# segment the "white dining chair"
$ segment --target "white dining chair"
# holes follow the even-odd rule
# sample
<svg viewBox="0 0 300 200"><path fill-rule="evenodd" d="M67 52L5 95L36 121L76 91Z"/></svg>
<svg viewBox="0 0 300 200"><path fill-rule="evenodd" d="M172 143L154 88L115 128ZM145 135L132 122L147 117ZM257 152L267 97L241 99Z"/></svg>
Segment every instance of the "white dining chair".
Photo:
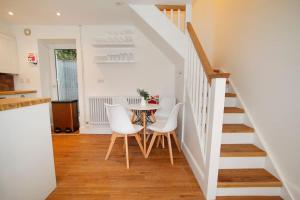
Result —
<svg viewBox="0 0 300 200"><path fill-rule="evenodd" d="M147 128L152 131L153 131L153 135L149 146L146 154L146 158L148 158L151 151L153 145L157 136L167 137L169 151L171 164L173 165L173 157L171 141L171 134L173 137L176 145L180 153L181 151L180 146L177 138L175 130L177 127L177 117L179 112L180 106L181 108L182 103L179 103L174 106L167 120L158 120Z"/></svg>
<svg viewBox="0 0 300 200"><path fill-rule="evenodd" d="M167 96L163 96L160 98L159 105L160 108L156 111L155 116L155 120L167 120L170 114L176 103L176 101L175 97Z"/></svg>
<svg viewBox="0 0 300 200"><path fill-rule="evenodd" d="M121 105L119 104L113 105L105 104L107 115L112 133L111 141L106 155L105 160L107 160L108 159L116 139L116 138L120 137L124 137L124 141L126 154L126 162L127 168L129 168L129 164L128 145L128 137L130 136L134 136L138 144L141 151L142 151L143 155L145 155L141 141L140 135L138 134L143 128L142 126L133 124L130 121L129 117L126 112L125 108Z"/></svg>
<svg viewBox="0 0 300 200"><path fill-rule="evenodd" d="M127 97L115 97L117 98L113 98L112 103L113 104L118 104L122 105L125 109L127 114L131 119L131 120L133 124L136 120L136 116L135 113L134 113L128 108L129 106L129 104L126 98Z"/></svg>

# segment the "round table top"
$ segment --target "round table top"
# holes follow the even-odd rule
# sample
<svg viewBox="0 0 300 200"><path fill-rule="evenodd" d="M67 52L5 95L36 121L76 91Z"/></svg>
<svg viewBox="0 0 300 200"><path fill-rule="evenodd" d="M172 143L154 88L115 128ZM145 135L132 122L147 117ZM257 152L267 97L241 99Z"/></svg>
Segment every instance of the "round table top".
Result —
<svg viewBox="0 0 300 200"><path fill-rule="evenodd" d="M131 104L127 107L131 110L136 110L145 111L152 110L156 110L160 108L159 105L155 104L147 104L144 106L143 106L140 104Z"/></svg>

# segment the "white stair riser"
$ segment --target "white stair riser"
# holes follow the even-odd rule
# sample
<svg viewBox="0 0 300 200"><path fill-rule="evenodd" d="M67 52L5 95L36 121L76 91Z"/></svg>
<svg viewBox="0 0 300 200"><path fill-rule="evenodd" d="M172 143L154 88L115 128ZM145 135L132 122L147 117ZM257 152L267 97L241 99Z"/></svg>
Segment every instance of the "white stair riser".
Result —
<svg viewBox="0 0 300 200"><path fill-rule="evenodd" d="M218 188L217 191L217 196L280 196L281 192L281 187L251 187L249 188Z"/></svg>
<svg viewBox="0 0 300 200"><path fill-rule="evenodd" d="M225 102L224 106L227 107L235 107L237 105L237 101L236 97L227 97L225 98Z"/></svg>
<svg viewBox="0 0 300 200"><path fill-rule="evenodd" d="M223 123L226 124L239 124L243 123L244 119L244 115L246 114L242 113L226 113L224 114Z"/></svg>
<svg viewBox="0 0 300 200"><path fill-rule="evenodd" d="M226 87L225 91L228 92L230 91L229 85L227 84L226 83Z"/></svg>
<svg viewBox="0 0 300 200"><path fill-rule="evenodd" d="M254 140L254 134L250 133L223 133L222 136L222 144L252 144Z"/></svg>
<svg viewBox="0 0 300 200"><path fill-rule="evenodd" d="M265 162L266 157L221 157L219 167L221 169L234 169L251 168L264 168Z"/></svg>

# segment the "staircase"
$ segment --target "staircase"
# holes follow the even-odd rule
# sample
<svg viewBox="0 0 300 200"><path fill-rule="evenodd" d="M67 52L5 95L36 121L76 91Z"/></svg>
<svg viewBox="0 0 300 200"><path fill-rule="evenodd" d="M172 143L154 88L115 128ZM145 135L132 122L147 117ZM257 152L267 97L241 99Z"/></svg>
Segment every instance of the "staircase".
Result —
<svg viewBox="0 0 300 200"><path fill-rule="evenodd" d="M267 154L262 148L258 147L255 143L257 140L255 133L255 129L249 124L245 124L247 117L244 109L240 105L238 98L228 80L227 82L227 91L225 95L225 102L222 135L222 139L217 188L217 200L233 200L237 199L244 200L242 199L261 200L277 200L282 199L280 196L282 184L281 181L265 169L265 165Z"/></svg>
<svg viewBox="0 0 300 200"><path fill-rule="evenodd" d="M185 68L184 97L185 104L183 120L183 126L186 124L185 118L187 118L189 123L193 123L194 130L197 134L187 136L188 140L193 140L193 148L191 149L185 143L185 139L184 134L187 129L183 127L183 133L182 145L184 153L207 200L281 200L282 184L280 180L266 169L266 164L267 154L255 133L255 130L249 120L245 111L228 78L230 74L213 69L210 64L198 37L195 32L190 22L191 12L191 5L187 3L186 7L173 5L154 6L148 5L130 5L133 11L143 20L145 24L156 32L164 40L156 44L164 49L166 44L173 48L177 56L185 59ZM195 154L190 151L195 148L196 142L199 147ZM184 26L182 26L182 20L186 20ZM169 56L174 58L174 54Z"/></svg>

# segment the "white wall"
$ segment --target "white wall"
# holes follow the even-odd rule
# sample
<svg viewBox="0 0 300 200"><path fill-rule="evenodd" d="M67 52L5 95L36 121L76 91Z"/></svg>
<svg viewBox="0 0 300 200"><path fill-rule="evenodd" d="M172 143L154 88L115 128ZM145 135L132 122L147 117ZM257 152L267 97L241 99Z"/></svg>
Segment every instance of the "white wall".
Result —
<svg viewBox="0 0 300 200"><path fill-rule="evenodd" d="M13 30L17 39L20 62L20 74L16 78L15 84L17 89L37 89L40 96L42 87L41 83L43 80L40 75L40 69L45 63L41 62L37 65L27 63L27 55L29 52L38 53L38 39L75 39L76 41L79 89L80 109L83 114L80 118L82 124L86 121L88 116L87 109L87 97L97 95L101 96L110 95L137 95L136 88L142 88L148 90L151 94L170 95L175 95L175 67L156 46L134 26L83 26L82 28L75 26L14 26ZM95 64L95 56L102 54L103 49L99 48L94 48L92 45L95 38L104 32L111 31L123 31L130 28L134 33L133 37L135 45L134 51L137 62L124 64ZM32 33L31 36L25 36L23 33L24 28L31 28Z"/></svg>
<svg viewBox="0 0 300 200"><path fill-rule="evenodd" d="M263 1L257 0L226 0L228 1L215 0L209 5L207 0L198 0L194 6L203 5L202 9L207 9L207 13L204 14L195 8L197 13L193 16L193 22L200 36L204 36L201 40L211 37L213 37L205 47L210 53L210 57L215 65L224 69L232 74L231 78L241 98L245 105L245 109L251 117L258 134L282 179L292 193L295 199L300 199L300 175L299 171L300 163L300 158L298 154L300 137L299 131L300 111L300 92L299 88L300 82L299 76L300 72L300 25L299 21L300 17L300 2L297 0L267 0Z"/></svg>
<svg viewBox="0 0 300 200"><path fill-rule="evenodd" d="M83 26L83 35L82 39L85 65L84 73L86 85L86 96L101 95L137 95L136 90L138 88L143 88L147 90L152 94L157 94L174 95L174 67L156 47L138 30L132 26ZM136 63L106 64L95 64L95 56L105 54L106 50L105 48L96 48L92 46L96 37L107 31L117 31L128 30L126 29L133 30L134 34L133 39L136 47L131 51L135 52ZM125 47L121 51L127 51ZM122 48L118 48L114 51L120 50Z"/></svg>
<svg viewBox="0 0 300 200"><path fill-rule="evenodd" d="M193 1L192 8L192 24L195 31L200 41L211 64L213 64L213 59L212 59L214 47L214 19L215 17L212 10L213 0L195 0L197 1Z"/></svg>
<svg viewBox="0 0 300 200"><path fill-rule="evenodd" d="M20 71L19 75L15 77L15 89L19 90L26 89L32 89L37 90L37 95L41 97L41 80L40 71L41 63L38 63L38 65L31 64L27 62L27 57L28 53L34 53L38 55L38 39L75 39L76 41L77 60L78 76L78 82L83 83L82 74L82 66L80 42L80 27L76 26L31 26L19 25L12 27L13 34L16 36L18 48ZM80 84L78 86L79 97L83 99L84 93L83 84ZM25 28L31 28L31 36L25 36L23 32ZM84 111L84 102L79 100L79 109ZM83 123L84 121L84 115L80 115L80 122Z"/></svg>
<svg viewBox="0 0 300 200"><path fill-rule="evenodd" d="M8 24L2 21L0 21L0 33L9 34L7 35L12 35L12 33L11 26Z"/></svg>
<svg viewBox="0 0 300 200"><path fill-rule="evenodd" d="M136 90L138 88L142 88L150 92L150 94L169 95L175 95L175 77L174 79L175 70L173 64L164 56L160 50L153 45L140 31L133 26L84 26L83 29L82 39L84 56L84 66L85 94L87 99L90 96L108 96L137 95ZM104 48L95 48L93 45L96 37L108 31L114 32L115 31L123 31L126 30L130 30L134 33L133 38L135 46L132 50L135 53L136 63L100 64L95 64L95 56L103 55L107 50ZM117 52L119 49L115 49Z"/></svg>
<svg viewBox="0 0 300 200"><path fill-rule="evenodd" d="M76 39L77 45L75 46L80 46L80 32L79 27L75 26L14 26L13 29L15 35L17 39L18 48L19 56L20 69L20 73L15 82L16 89L37 89L39 96L41 93L41 86L40 81L44 81L40 79L40 69L42 62L37 65L31 64L27 62L27 54L31 52L38 54L38 39ZM32 33L30 36L25 36L23 32L24 28L30 28ZM81 67L81 60L79 55L79 62ZM78 48L79 54L80 56L80 48Z"/></svg>
<svg viewBox="0 0 300 200"><path fill-rule="evenodd" d="M46 43L38 42L39 59L40 73L41 79L44 81L41 81L41 96L46 97L51 97L51 72L50 63L49 48Z"/></svg>

